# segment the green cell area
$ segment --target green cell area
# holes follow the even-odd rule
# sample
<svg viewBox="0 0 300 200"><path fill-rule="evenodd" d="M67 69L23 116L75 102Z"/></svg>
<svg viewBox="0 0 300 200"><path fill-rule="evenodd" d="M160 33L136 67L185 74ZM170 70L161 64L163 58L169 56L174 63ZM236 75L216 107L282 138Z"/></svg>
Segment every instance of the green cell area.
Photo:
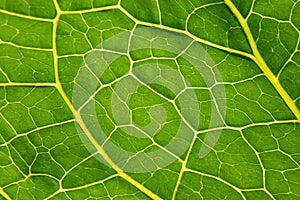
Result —
<svg viewBox="0 0 300 200"><path fill-rule="evenodd" d="M18 138L17 138L11 142L11 145L9 145L9 150L12 158L14 162L23 173L28 175L29 173L29 167L33 162L37 154L37 153L34 146L31 144L29 142L27 137L20 137Z"/></svg>
<svg viewBox="0 0 300 200"><path fill-rule="evenodd" d="M129 117L125 111L125 113L118 110L111 110L115 107L112 107L114 103L111 98L112 94L112 90L108 88L102 90L97 94L96 99L97 101L96 110L98 117L98 121L102 129L106 135L111 137L111 141L120 146L128 151L136 152L141 150L150 148L150 151L156 150L157 148L152 149L152 141L148 138L155 134L154 140L159 144L166 145L175 135L180 123L180 119L179 115L172 104L168 102L145 86L141 86L134 91L136 92L132 94L128 103L129 108L133 110L132 115L133 122L142 129L152 121L161 124L162 127L157 126L154 130L150 130L144 129L145 133L132 128L119 128L113 131L114 127L120 123L121 117ZM149 109L161 104L162 108L153 112ZM162 117L158 120L159 116L153 117L162 112L166 112L166 118ZM126 91L127 84L123 89ZM126 125L125 120L123 125ZM142 138L135 137L137 136L142 137ZM127 132L131 134L130 136Z"/></svg>
<svg viewBox="0 0 300 200"><path fill-rule="evenodd" d="M108 84L123 76L127 73L129 72L130 66L130 61L127 56L119 56L111 62L103 72L101 75L100 80L102 84ZM90 65L89 66L93 72L97 70L97 66L95 67L94 67ZM97 63L98 67L102 67L101 64ZM90 60L93 62L95 61ZM105 59L104 62L106 61Z"/></svg>
<svg viewBox="0 0 300 200"><path fill-rule="evenodd" d="M236 126L241 126L255 122L272 121L275 119L288 119L293 118L292 114L270 84L264 77L257 77L255 79L238 83L238 84L230 85L232 84L225 85L226 93L227 117L227 123Z"/></svg>
<svg viewBox="0 0 300 200"><path fill-rule="evenodd" d="M5 99L5 87L1 87L0 89L1 93L0 91L0 96L1 108L3 106Z"/></svg>
<svg viewBox="0 0 300 200"><path fill-rule="evenodd" d="M105 12L99 12L82 14L89 29L87 35L87 36L93 46L95 47L102 43L102 46L109 49L122 51L123 52L127 50L128 46L128 42L130 33L129 33L133 28L135 24L130 18L117 9L112 9L114 10L109 10ZM107 40L112 37L114 39Z"/></svg>
<svg viewBox="0 0 300 200"><path fill-rule="evenodd" d="M269 111L276 120L292 119L296 118L295 117L291 112L284 102L280 97L269 81L267 81L265 77L260 77L255 79L260 88L263 94L260 97L258 102L262 105L262 107Z"/></svg>
<svg viewBox="0 0 300 200"><path fill-rule="evenodd" d="M12 165L12 158L10 155L10 150L6 147L0 147L0 155L1 161L0 159L0 164L2 167L0 168L0 172L2 175L0 178L0 185L3 186L19 180L23 178L24 178L21 171L14 165Z"/></svg>
<svg viewBox="0 0 300 200"><path fill-rule="evenodd" d="M32 166L31 171L33 173L44 173L49 174L55 177L60 179L65 173L64 169L56 162L55 161L52 156L45 152L41 152L43 153L39 153Z"/></svg>
<svg viewBox="0 0 300 200"><path fill-rule="evenodd" d="M0 56L2 57L0 61L1 69L0 78L0 82L6 82L10 81L15 82L54 82L54 73L53 58L53 54L50 52L35 50L31 50L19 48L9 45L2 44L0 47Z"/></svg>
<svg viewBox="0 0 300 200"><path fill-rule="evenodd" d="M123 149L129 152L137 152L141 151L150 152L158 150L158 147L154 146L153 145L152 141L148 138L144 139L145 138L138 138L133 136L144 137L145 137L149 134L133 129L133 130L129 128L122 128L126 130L117 130L111 133L110 141L112 142Z"/></svg>
<svg viewBox="0 0 300 200"><path fill-rule="evenodd" d="M118 10L108 10L110 11L102 12L88 13L81 15L77 14L69 15L62 15L59 21L57 32L57 39L58 53L59 55L74 54L83 54L95 47L99 45L107 39L117 34L133 28L133 22L124 14ZM121 42L125 45L127 44L126 40L128 40L129 34L127 38L125 33L123 33L124 38L120 38L120 42Z"/></svg>
<svg viewBox="0 0 300 200"><path fill-rule="evenodd" d="M238 131L225 130L221 132L208 132L204 134L200 134L195 143L191 152L188 162L188 167L194 170L199 171L220 177L224 180L240 188L258 188L262 187L262 170L258 160L253 151L243 139ZM200 158L199 153L201 148L205 147L212 148L209 152L204 158ZM214 137L218 137L220 133L221 134L219 138L216 143L212 142ZM210 140L205 139L205 137L210 137ZM205 143L203 142L208 141Z"/></svg>
<svg viewBox="0 0 300 200"><path fill-rule="evenodd" d="M202 8L193 13L189 19L187 23L187 28L189 32L196 36L207 40L220 45L229 47L235 49L237 49L248 52L251 52L249 45L245 36L236 18L230 12L225 5L213 5L215 6L210 6Z"/></svg>
<svg viewBox="0 0 300 200"><path fill-rule="evenodd" d="M69 109L62 99L58 92L54 88L48 87L49 88L33 87L21 87L15 88L11 87L7 87L6 91L7 93L7 101L10 103L4 108L1 111L8 121L14 121L13 126L18 133L22 133L30 130L53 123L55 123L70 119L73 117Z"/></svg>
<svg viewBox="0 0 300 200"><path fill-rule="evenodd" d="M17 167L13 165L9 165L4 167L0 170L2 175L0 181L1 186L5 186L14 182L16 182L23 179L24 177L23 175Z"/></svg>
<svg viewBox="0 0 300 200"><path fill-rule="evenodd" d="M254 14L249 18L248 23L253 34L254 38L257 42L258 49L272 72L276 75L278 74L285 63L289 58L294 51L296 47L297 43L298 33L290 23L280 23L277 21L270 19L262 18Z"/></svg>
<svg viewBox="0 0 300 200"><path fill-rule="evenodd" d="M297 99L295 102L295 104L298 109L300 109L300 99Z"/></svg>
<svg viewBox="0 0 300 200"><path fill-rule="evenodd" d="M197 96L197 98L199 102L199 108L200 114L199 119L198 130L205 130L209 128L219 127L223 125L222 119L221 115L217 112L217 109L215 104L211 98L212 98L212 94L207 90L196 90L195 92Z"/></svg>
<svg viewBox="0 0 300 200"><path fill-rule="evenodd" d="M74 0L58 0L59 5L62 10L70 10L68 11L77 10L81 10L92 9L101 7L106 6L118 4L116 3L119 1L115 0L84 0L80 1Z"/></svg>
<svg viewBox="0 0 300 200"><path fill-rule="evenodd" d="M249 100L256 101L257 101L261 94L261 91L257 84L255 82L255 78L254 80L244 81L246 82L236 84L235 87L239 94L243 95L243 97Z"/></svg>
<svg viewBox="0 0 300 200"><path fill-rule="evenodd" d="M264 168L266 171L266 182L267 188L277 199L285 198L299 194L299 182L293 177L298 177L299 172L297 169L299 165L299 160L297 160L297 156L289 156L292 155L296 155L299 153L298 142L299 140L297 135L299 128L298 124L276 124L268 126L259 126L245 129L243 132L244 135L247 140L254 149L259 152L259 155Z"/></svg>
<svg viewBox="0 0 300 200"><path fill-rule="evenodd" d="M48 176L43 175L40 175L36 176L30 176L20 182L12 184L4 190L11 198L16 199L21 199L19 198L26 199L44 199L52 194L59 189L59 183L54 179Z"/></svg>
<svg viewBox="0 0 300 200"><path fill-rule="evenodd" d="M13 128L13 126L12 128L8 122L5 117L0 117L0 125L1 123L0 130L0 136L3 141L0 143L4 143L4 141L8 141L16 135L17 135L17 134Z"/></svg>
<svg viewBox="0 0 300 200"><path fill-rule="evenodd" d="M68 200L69 197L64 193L59 193L53 197L51 198L54 200Z"/></svg>
<svg viewBox="0 0 300 200"><path fill-rule="evenodd" d="M83 61L83 58L80 56L69 56L71 57L61 58L58 61L59 73L60 81L62 85L63 89L67 95L69 99L72 99L72 95L74 83L79 69L82 65Z"/></svg>
<svg viewBox="0 0 300 200"><path fill-rule="evenodd" d="M76 134L75 129L70 128L71 125L54 124L50 127L38 130L29 134L28 137L31 143L36 147L39 149L45 149L52 150L56 149L54 148L57 144L61 144L69 140L73 140L76 138L72 139L69 137ZM75 132L73 133L67 131L72 131L71 130Z"/></svg>
<svg viewBox="0 0 300 200"><path fill-rule="evenodd" d="M172 198L172 194L174 190L178 178L178 174L181 168L181 163L177 161L175 161L175 162L171 164L163 169L160 169L152 173L148 173L134 174L130 173L130 175L138 181L143 182L146 187L154 191L156 191L157 195L158 195L164 199L170 199Z"/></svg>
<svg viewBox="0 0 300 200"><path fill-rule="evenodd" d="M31 135L31 140L33 140L36 142L36 146L43 146L38 143L45 144L45 148L50 149L50 156L52 157L52 161L54 161L62 167L65 171L69 170L76 165L81 162L89 156L90 156L90 152L86 151L89 144L85 139L82 134L81 130L76 129L73 123L67 124L60 127L58 125L56 128L48 129L39 132L40 141L35 141L36 138L39 138L35 135ZM49 134L57 138L49 138ZM59 133L62 136L58 136Z"/></svg>
<svg viewBox="0 0 300 200"><path fill-rule="evenodd" d="M28 108L23 105L19 103L9 103L5 108L1 109L1 112L5 119L11 123L9 124L13 124L12 127L16 133L16 134L21 133L23 133L31 130L37 128L33 120L29 114L28 113Z"/></svg>
<svg viewBox="0 0 300 200"><path fill-rule="evenodd" d="M227 100L227 113L228 115L227 120L228 124L231 124L235 126L242 126L247 124L256 123L254 122L272 121L272 117L267 111L263 109L261 105L254 101L250 101L246 98L241 95L237 94L231 98L233 99L231 100Z"/></svg>
<svg viewBox="0 0 300 200"><path fill-rule="evenodd" d="M33 173L41 173L50 174L54 177L61 178L65 171L77 164L90 155L87 151L80 138L73 124L67 124L65 125L59 125L33 132L28 135L28 137L22 137L15 139L12 143L12 148L19 153L14 156L22 156L20 157L16 157L15 162L21 169L20 161L29 160L29 163L25 165L28 169L29 164L32 166L31 171Z"/></svg>
<svg viewBox="0 0 300 200"><path fill-rule="evenodd" d="M252 35L255 40L257 40L259 36L261 29L260 24L262 20L262 19L259 15L253 14L251 15L250 15L247 21L249 27Z"/></svg>
<svg viewBox="0 0 300 200"><path fill-rule="evenodd" d="M97 159L94 157L90 157L92 158L85 159L74 168L63 178L62 183L63 188L71 188L83 186L89 184L100 181L107 178L115 173L112 169L103 164Z"/></svg>
<svg viewBox="0 0 300 200"><path fill-rule="evenodd" d="M283 173L273 170L268 170L266 173L266 186L269 191L273 194L281 196L286 196L287 198L290 189L289 186L288 182L285 177Z"/></svg>
<svg viewBox="0 0 300 200"><path fill-rule="evenodd" d="M259 199L270 200L272 199L266 192L261 190L256 190L258 191L247 191L243 192L243 193L246 198L247 199L252 200Z"/></svg>
<svg viewBox="0 0 300 200"><path fill-rule="evenodd" d="M83 62L81 67L78 71L74 72L73 70L68 74L69 71L64 71L60 72L65 76L68 76L67 80L68 82L64 83L65 88L68 88L70 93L67 93L71 99L72 95L73 106L76 108L80 108L84 104L89 102L89 98L96 93L98 87L104 87L108 88L111 87L113 82L118 82L117 78L120 78L125 75L128 71L130 67L130 63L127 56L118 55L108 52L94 51L87 56ZM74 64L78 70L79 66L79 59L75 58L71 59L62 60L61 64L67 64L62 69L69 66ZM76 83L73 88L74 81ZM105 99L108 97L102 97Z"/></svg>
<svg viewBox="0 0 300 200"><path fill-rule="evenodd" d="M159 3L161 16L162 22L164 25L180 29L185 29L186 27L186 20L188 16L195 8L195 7L191 1L183 0L179 1L165 0L166 1L160 0Z"/></svg>
<svg viewBox="0 0 300 200"><path fill-rule="evenodd" d="M261 159L265 169L280 170L290 169L294 169L297 168L298 165L287 155L279 151L274 151L270 152L264 152L260 154Z"/></svg>
<svg viewBox="0 0 300 200"><path fill-rule="evenodd" d="M121 2L121 6L125 9L136 18L140 20L149 22L158 23L156 24L160 23L159 20L160 11L158 10L157 3L159 1L154 0L134 1L126 0L122 0Z"/></svg>
<svg viewBox="0 0 300 200"><path fill-rule="evenodd" d="M264 126L259 126L248 128L243 131L244 136L255 149L260 153L263 164L266 169L275 169L279 170L290 169L296 168L299 164L299 160L297 156L299 152L299 138L297 134L299 131L299 126L296 124L276 124L278 125ZM294 156L288 156L292 154Z"/></svg>
<svg viewBox="0 0 300 200"><path fill-rule="evenodd" d="M74 191L67 192L67 195L71 198L80 198L84 199L86 198L105 199L109 199L111 198L119 200L126 199L132 200L137 199L146 200L144 199L149 199L146 195L130 184L124 180L118 177L115 177L101 183L88 187Z"/></svg>
<svg viewBox="0 0 300 200"><path fill-rule="evenodd" d="M0 3L0 8L9 11L18 13L35 17L50 18L54 18L56 14L56 10L54 4L52 0L19 0L11 1L1 0Z"/></svg>
<svg viewBox="0 0 300 200"><path fill-rule="evenodd" d="M0 72L0 83L6 83L10 80L7 78L6 72L5 74L2 70L2 72Z"/></svg>
<svg viewBox="0 0 300 200"><path fill-rule="evenodd" d="M300 13L299 15L300 11L299 13L300 7L300 2L297 2L292 11L291 19L294 24L298 29L299 31L300 29Z"/></svg>
<svg viewBox="0 0 300 200"><path fill-rule="evenodd" d="M86 32L88 28L86 23L82 15L76 14L69 14L67 15L63 15L60 17L60 21L64 23L68 27L71 29L76 30L78 32L84 33ZM61 32L64 33L64 31ZM63 30L65 30L64 28ZM68 30L67 28L66 30Z"/></svg>
<svg viewBox="0 0 300 200"><path fill-rule="evenodd" d="M278 139L279 147L283 152L293 155L296 157L299 152L300 152L299 147L300 143L299 134L296 134L299 132L300 128L299 124L286 124L285 126L281 126L281 127L278 125L271 126L271 130L273 131L273 135L278 134L278 132L282 134L282 136ZM299 159L298 162L299 164Z"/></svg>
<svg viewBox="0 0 300 200"><path fill-rule="evenodd" d="M132 36L130 40L130 54L133 60L137 60L152 57L165 57L173 58L177 55L183 52L185 49L194 47L196 45L190 45L193 40L185 35L176 33L177 32L169 31L162 29L154 28L142 26L138 26L134 31ZM197 49L195 47L193 50L195 55L199 56L198 52L201 53L201 47ZM200 44L197 46L201 46Z"/></svg>
<svg viewBox="0 0 300 200"><path fill-rule="evenodd" d="M240 59L242 58L232 55L230 55L226 57L224 56L223 60L221 60L221 62L214 61L217 63L217 67L213 70L219 73L220 73L220 77L217 81L224 82L235 82L251 78L256 75L261 74L260 70L255 63L245 59ZM211 51L217 55L219 55L220 51ZM215 55L211 53L213 59L215 60Z"/></svg>
<svg viewBox="0 0 300 200"><path fill-rule="evenodd" d="M254 4L254 11L259 13L264 16L268 16L283 20L286 19L286 20L289 19L289 18L294 2L289 0L272 0L268 1L260 0L256 0Z"/></svg>
<svg viewBox="0 0 300 200"><path fill-rule="evenodd" d="M300 53L296 53L293 58L293 61L295 62L289 62L283 69L280 75L280 76L279 80L284 88L288 93L292 99L297 99L300 95L300 81L298 77L300 76L300 69L299 65L296 64L300 62Z"/></svg>
<svg viewBox="0 0 300 200"><path fill-rule="evenodd" d="M5 141L1 136L0 139L0 144L3 144Z"/></svg>
<svg viewBox="0 0 300 200"><path fill-rule="evenodd" d="M186 80L189 86L194 87L200 87L204 88L209 85L214 81L214 78L210 70L205 64L204 62L199 62L199 64L198 66L194 66L193 64L188 61L190 60L180 57L177 60L180 72ZM205 74L201 74L201 72L199 69L200 67L205 69L206 70L202 70L206 72Z"/></svg>
<svg viewBox="0 0 300 200"><path fill-rule="evenodd" d="M175 1L169 0L159 0L160 11L162 20L162 24L172 27L180 29L185 29L186 27L187 19L190 14L197 9L203 7L207 5L213 4L221 2L220 0L205 0L201 1L193 0L179 0Z"/></svg>
<svg viewBox="0 0 300 200"><path fill-rule="evenodd" d="M295 169L297 170L291 170L284 172L284 176L288 179L288 181L290 188L291 192L293 195L294 196L299 196L300 192L300 182L298 178L300 174L300 173L299 169Z"/></svg>
<svg viewBox="0 0 300 200"><path fill-rule="evenodd" d="M235 5L239 11L243 16L245 19L249 13L250 12L253 0L248 1L238 0L232 0L232 1Z"/></svg>
<svg viewBox="0 0 300 200"><path fill-rule="evenodd" d="M240 194L235 190L231 187L225 183L210 177L208 177L194 173L186 172L183 176L182 181L178 190L178 192L176 196L176 199L240 199L242 198Z"/></svg>
<svg viewBox="0 0 300 200"><path fill-rule="evenodd" d="M85 33L80 32L72 27L71 25L60 19L57 31L57 37L58 53L59 55L72 54L76 54L74 53L81 54L85 53L88 51L92 49L86 37Z"/></svg>
<svg viewBox="0 0 300 200"><path fill-rule="evenodd" d="M11 42L18 45L26 47L34 47L44 49L48 49L52 48L52 23L48 22L44 22L12 16L6 14L0 13L0 39L6 42Z"/></svg>
<svg viewBox="0 0 300 200"><path fill-rule="evenodd" d="M253 146L257 152L262 152L267 151L274 150L278 149L278 144L276 138L274 138L274 134L275 133L271 132L270 127L266 126L258 126L249 128L243 130L243 134L247 140Z"/></svg>

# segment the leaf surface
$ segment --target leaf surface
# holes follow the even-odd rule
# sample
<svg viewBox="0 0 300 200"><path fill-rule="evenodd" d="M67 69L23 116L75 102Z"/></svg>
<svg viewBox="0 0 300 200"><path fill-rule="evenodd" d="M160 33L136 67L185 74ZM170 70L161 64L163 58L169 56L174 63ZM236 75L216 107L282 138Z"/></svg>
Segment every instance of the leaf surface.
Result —
<svg viewBox="0 0 300 200"><path fill-rule="evenodd" d="M300 199L300 46L300 2L295 0L254 0L250 1L234 0L175 0L146 0L142 1L116 0L44 0L10 1L0 0L0 199L205 199Z"/></svg>

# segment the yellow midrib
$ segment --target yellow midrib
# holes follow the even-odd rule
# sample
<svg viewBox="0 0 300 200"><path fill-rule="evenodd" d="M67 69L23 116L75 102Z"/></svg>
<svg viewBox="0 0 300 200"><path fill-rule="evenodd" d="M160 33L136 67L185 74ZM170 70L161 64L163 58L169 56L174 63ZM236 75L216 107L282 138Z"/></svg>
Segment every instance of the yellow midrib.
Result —
<svg viewBox="0 0 300 200"><path fill-rule="evenodd" d="M4 191L0 186L0 195L2 195L5 199L10 200L12 200L10 196L5 192Z"/></svg>
<svg viewBox="0 0 300 200"><path fill-rule="evenodd" d="M259 67L274 87L282 98L291 111L295 116L297 119L299 123L300 121L300 112L295 103L291 98L289 95L282 86L279 81L267 65L261 55L258 49L255 41L249 27L247 22L236 7L232 2L231 0L224 0L225 4L228 6L231 11L235 16L239 22L247 38L251 48L254 56L254 60Z"/></svg>

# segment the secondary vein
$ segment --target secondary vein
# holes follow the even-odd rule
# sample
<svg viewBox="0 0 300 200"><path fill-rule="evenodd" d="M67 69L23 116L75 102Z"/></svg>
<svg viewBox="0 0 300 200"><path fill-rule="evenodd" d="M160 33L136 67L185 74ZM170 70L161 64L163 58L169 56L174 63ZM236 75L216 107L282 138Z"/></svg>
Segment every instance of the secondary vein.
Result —
<svg viewBox="0 0 300 200"><path fill-rule="evenodd" d="M55 6L57 10L57 15L54 21L53 28L53 39L52 37L53 43L53 53L54 59L55 77L56 87L65 102L72 112L76 121L84 132L87 137L97 150L98 152L103 158L110 166L112 168L116 171L118 175L134 186L152 199L159 200L163 199L157 195L140 183L138 182L127 174L117 165L114 162L107 154L102 147L98 143L90 132L88 128L84 122L80 114L73 106L71 102L64 91L61 83L59 78L58 59L59 59L57 49L56 39L56 35L58 24L59 19L63 11L60 10L58 2L55 0Z"/></svg>
<svg viewBox="0 0 300 200"><path fill-rule="evenodd" d="M267 65L261 55L258 49L255 41L246 20L241 14L234 4L233 4L231 0L224 0L225 3L238 20L247 38L251 48L254 56L254 60L259 67L274 87L282 98L291 111L295 116L297 119L299 123L300 121L300 112L295 103L291 98L289 95L282 86L279 81Z"/></svg>

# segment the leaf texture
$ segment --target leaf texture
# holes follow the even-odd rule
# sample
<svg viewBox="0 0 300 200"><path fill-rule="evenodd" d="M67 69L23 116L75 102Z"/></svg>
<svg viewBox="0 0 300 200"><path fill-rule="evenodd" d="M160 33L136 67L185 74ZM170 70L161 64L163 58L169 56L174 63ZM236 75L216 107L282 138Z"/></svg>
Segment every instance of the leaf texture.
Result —
<svg viewBox="0 0 300 200"><path fill-rule="evenodd" d="M0 199L174 199L178 200L191 199L300 199L300 34L300 0L254 0L250 1L234 0L146 0L142 1L118 0L0 0Z"/></svg>

